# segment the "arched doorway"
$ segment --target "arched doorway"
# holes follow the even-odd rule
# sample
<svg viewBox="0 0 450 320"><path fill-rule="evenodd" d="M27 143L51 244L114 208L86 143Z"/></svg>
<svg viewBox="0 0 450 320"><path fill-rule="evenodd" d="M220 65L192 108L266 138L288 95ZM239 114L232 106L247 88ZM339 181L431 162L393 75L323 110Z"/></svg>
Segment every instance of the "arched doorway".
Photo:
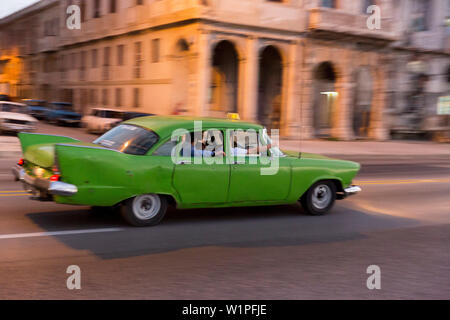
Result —
<svg viewBox="0 0 450 320"><path fill-rule="evenodd" d="M238 82L238 54L233 43L227 40L223 40L218 43L213 50L212 61L212 69L210 93L210 110L212 115L221 116L229 112L237 112Z"/></svg>
<svg viewBox="0 0 450 320"><path fill-rule="evenodd" d="M259 74L258 103L258 121L267 128L280 129L282 94L282 57L278 49L273 46L267 46L262 51L260 55Z"/></svg>
<svg viewBox="0 0 450 320"><path fill-rule="evenodd" d="M335 87L337 76L334 66L331 62L323 62L316 67L313 72L313 77L314 81L313 88L313 111L314 115L313 120L315 132L316 136L329 136L331 132L333 109L334 109L338 94L336 91Z"/></svg>
<svg viewBox="0 0 450 320"><path fill-rule="evenodd" d="M356 86L355 90L353 110L353 129L355 137L360 138L364 138L368 137L371 111L373 95L373 78L370 71L369 67L362 67L356 72L355 77L355 82Z"/></svg>
<svg viewBox="0 0 450 320"><path fill-rule="evenodd" d="M189 51L190 47L188 43L185 39L179 39L175 45L172 64L173 70L173 83L172 81L173 88L171 92L172 100L172 114L183 114L189 111L189 107L188 103L189 95L188 88L189 90Z"/></svg>

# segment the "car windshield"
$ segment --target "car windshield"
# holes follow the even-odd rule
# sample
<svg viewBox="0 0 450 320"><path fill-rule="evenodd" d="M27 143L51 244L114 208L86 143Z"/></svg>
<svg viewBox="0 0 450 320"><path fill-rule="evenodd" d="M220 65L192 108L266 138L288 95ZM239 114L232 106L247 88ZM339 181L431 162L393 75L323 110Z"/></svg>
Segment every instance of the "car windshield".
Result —
<svg viewBox="0 0 450 320"><path fill-rule="evenodd" d="M25 106L12 104L6 103L1 103L0 106L0 111L4 112L23 113L27 113L27 107Z"/></svg>
<svg viewBox="0 0 450 320"><path fill-rule="evenodd" d="M159 139L158 135L152 131L150 131L140 127L132 125L119 125L106 133L93 142L104 147L116 150L124 153L136 155L145 155L148 151Z"/></svg>
<svg viewBox="0 0 450 320"><path fill-rule="evenodd" d="M111 111L107 110L103 112L102 116L105 118L111 118L118 119L122 119L124 113L116 111Z"/></svg>

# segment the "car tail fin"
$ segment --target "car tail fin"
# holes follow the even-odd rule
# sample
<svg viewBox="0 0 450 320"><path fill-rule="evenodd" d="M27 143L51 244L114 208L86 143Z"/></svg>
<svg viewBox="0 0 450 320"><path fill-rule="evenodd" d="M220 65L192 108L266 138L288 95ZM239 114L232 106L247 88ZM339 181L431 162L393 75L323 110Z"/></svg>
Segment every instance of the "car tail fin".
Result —
<svg viewBox="0 0 450 320"><path fill-rule="evenodd" d="M79 142L79 140L68 137L55 135L50 135L30 133L19 133L18 136L20 141L23 154L25 154L26 150L31 146L39 144L65 143L75 142Z"/></svg>

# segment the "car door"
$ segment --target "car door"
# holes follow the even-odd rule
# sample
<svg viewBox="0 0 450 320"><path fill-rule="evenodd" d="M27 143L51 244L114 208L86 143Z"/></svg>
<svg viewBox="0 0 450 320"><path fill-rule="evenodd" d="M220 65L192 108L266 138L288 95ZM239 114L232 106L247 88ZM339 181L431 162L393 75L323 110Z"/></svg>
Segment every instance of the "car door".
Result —
<svg viewBox="0 0 450 320"><path fill-rule="evenodd" d="M271 155L274 157L269 161L269 157L263 157L257 153L240 157L234 156L231 160L230 184L228 201L232 202L263 201L282 201L288 197L291 185L291 168L290 161L287 157ZM229 154L232 155L233 141L233 131L227 137ZM256 141L260 141L258 132Z"/></svg>
<svg viewBox="0 0 450 320"><path fill-rule="evenodd" d="M213 163L208 163L199 155L194 155L190 154L184 156L178 149L173 177L173 186L179 195L183 203L188 204L212 204L227 202L230 172L230 165L226 163L225 158L222 158ZM183 139L190 149L190 137L190 135L185 135ZM223 131L220 132L223 142Z"/></svg>

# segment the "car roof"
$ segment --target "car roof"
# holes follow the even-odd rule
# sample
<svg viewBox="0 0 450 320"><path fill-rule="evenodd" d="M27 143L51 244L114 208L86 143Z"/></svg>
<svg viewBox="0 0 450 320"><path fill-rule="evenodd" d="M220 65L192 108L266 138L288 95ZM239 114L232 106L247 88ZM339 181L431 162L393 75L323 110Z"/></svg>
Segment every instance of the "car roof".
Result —
<svg viewBox="0 0 450 320"><path fill-rule="evenodd" d="M220 129L224 128L231 129L241 129L246 130L251 129L258 130L264 128L260 125L242 121L216 118L200 117L178 116L151 116L149 117L141 117L125 121L124 124L132 124L149 129L157 133L160 137L164 138L171 135L174 130L181 129L194 130L194 121L202 121L202 129L208 129L215 128Z"/></svg>
<svg viewBox="0 0 450 320"><path fill-rule="evenodd" d="M108 111L123 112L127 112L124 110L118 109L108 108L98 107L94 107L90 109L93 110L97 110Z"/></svg>
<svg viewBox="0 0 450 320"><path fill-rule="evenodd" d="M13 102L7 101L0 101L0 104L7 104L14 105L18 106L27 107L27 105L22 103Z"/></svg>

